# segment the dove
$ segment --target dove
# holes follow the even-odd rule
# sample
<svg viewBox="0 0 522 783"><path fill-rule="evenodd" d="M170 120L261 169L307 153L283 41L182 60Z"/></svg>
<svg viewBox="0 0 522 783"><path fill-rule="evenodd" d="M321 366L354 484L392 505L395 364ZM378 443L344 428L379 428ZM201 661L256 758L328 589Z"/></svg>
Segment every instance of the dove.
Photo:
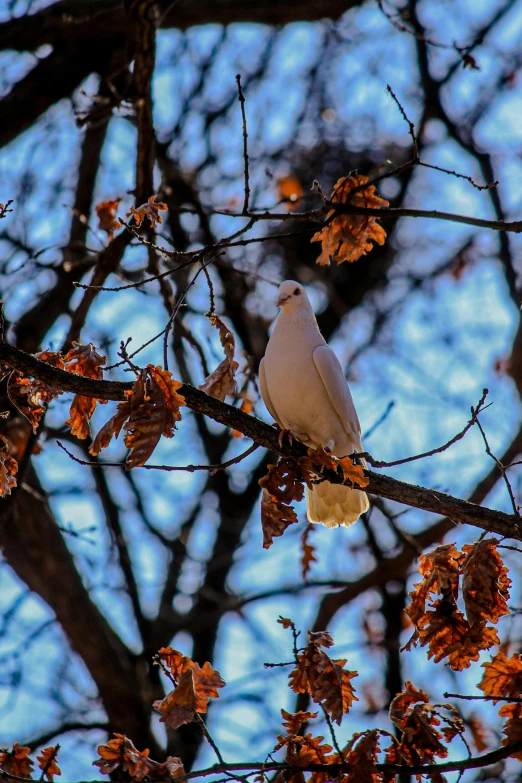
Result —
<svg viewBox="0 0 522 783"><path fill-rule="evenodd" d="M308 296L302 284L288 279L280 285L277 304L281 309L259 368L259 377L262 396L267 409L281 429L312 449L323 447L335 456L340 457L363 451L360 424L350 391L338 358L321 334ZM363 491L324 481L307 491L307 515L310 522L323 524L327 527L350 526L369 508L368 496Z"/></svg>

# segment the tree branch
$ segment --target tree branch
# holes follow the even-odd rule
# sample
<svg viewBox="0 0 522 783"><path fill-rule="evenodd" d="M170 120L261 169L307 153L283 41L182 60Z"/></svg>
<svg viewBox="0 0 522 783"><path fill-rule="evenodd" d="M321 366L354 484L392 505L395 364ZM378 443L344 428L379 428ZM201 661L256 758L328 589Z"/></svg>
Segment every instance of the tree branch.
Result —
<svg viewBox="0 0 522 783"><path fill-rule="evenodd" d="M505 537L522 540L522 524L518 516L483 507L438 491L414 485L369 470L365 472L369 479L366 492L449 517L454 522L469 524ZM187 406L197 413L205 415L226 426L240 431L260 445L282 456L297 459L307 453L306 447L296 441L292 447L279 444L277 432L274 428L234 407L216 399L188 384L184 384L178 392L184 396ZM131 390L132 382L100 381L83 377L51 366L5 342L0 342L0 360L25 374L62 390L100 399L125 400L125 392ZM329 471L325 476L332 483L342 483L340 476Z"/></svg>

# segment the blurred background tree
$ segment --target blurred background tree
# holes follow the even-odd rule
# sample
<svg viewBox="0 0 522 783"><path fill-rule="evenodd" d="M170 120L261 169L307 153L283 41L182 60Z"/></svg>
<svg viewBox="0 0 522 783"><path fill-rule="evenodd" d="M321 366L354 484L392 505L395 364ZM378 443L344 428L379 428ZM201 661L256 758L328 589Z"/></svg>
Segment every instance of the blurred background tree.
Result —
<svg viewBox="0 0 522 783"><path fill-rule="evenodd" d="M93 341L116 364L120 342L131 337L130 351L158 334L190 280L190 267L140 289L98 293L74 288L75 280L116 287L152 275L173 265L120 230L110 242L95 207L117 198L119 216L157 192L169 209L155 239L181 252L213 243L247 224L216 211L240 211L243 204L243 138L235 74L241 74L247 113L251 206L305 209L319 204L313 180L328 194L336 180L353 170L372 175L412 158L409 128L385 88L389 82L416 127L421 160L499 186L481 191L468 181L420 166L381 183L380 192L392 205L438 209L500 220L520 218L522 191L521 65L522 3L518 0L299 2L61 0L56 3L3 0L0 11L1 200L13 199L12 210L0 224L0 279L8 339L27 352ZM352 529L308 531L315 558L305 579L300 571L306 519L264 551L259 520L259 481L271 456L259 451L226 471L186 473L83 467L71 461L55 444L59 437L80 457L87 452L64 428L66 400L49 409L35 454L30 427L3 395L2 407L12 414L2 425L21 463L22 487L0 505L0 698L0 745L16 740L35 747L60 741L64 774L70 779L89 778L95 746L114 730L160 757L166 748L189 766L209 756L196 723L166 734L150 704L167 686L151 659L159 647L171 644L201 663L212 660L229 685L209 712L209 724L228 760L261 757L271 749L283 707L294 710L283 669L262 670L263 661L286 660L288 641L276 618L290 615L301 629L333 629L340 651L359 672L359 701L342 724L342 740L364 727L387 726L386 708L409 676L439 700L456 675L427 661L423 651L398 655L408 633L402 612L420 551L444 538L461 543L476 539L476 531L373 497L370 512ZM248 236L268 239L231 248L209 267L218 311L233 328L242 359L238 388L253 400L255 414L270 421L257 390L257 370L275 316L276 285L288 277L307 285L322 329L346 368L365 434L365 447L380 459L394 460L439 445L460 430L487 385L493 405L482 417L493 452L507 465L522 451L520 289L521 237L453 223L402 218L384 221L389 241L356 263L326 268L315 265L319 250L301 224L257 222ZM440 456L389 471L397 477L510 511L509 494L474 429L462 441ZM174 323L169 349L174 376L198 386L221 359L217 335L207 319L208 288L201 274ZM185 410L176 439L160 444L153 461L172 465L221 463L245 449L247 441L209 420ZM497 747L499 729L492 714L472 704L462 712L473 728L487 720L487 742ZM520 649L520 616L515 613L504 624L504 641ZM141 351L140 364L162 362L161 340ZM476 664L459 678L460 691L470 693L479 677ZM125 447L116 442L105 458L121 462ZM520 584L515 577L514 606L520 605ZM515 489L522 474L515 467L510 475ZM121 367L113 377L128 379Z"/></svg>

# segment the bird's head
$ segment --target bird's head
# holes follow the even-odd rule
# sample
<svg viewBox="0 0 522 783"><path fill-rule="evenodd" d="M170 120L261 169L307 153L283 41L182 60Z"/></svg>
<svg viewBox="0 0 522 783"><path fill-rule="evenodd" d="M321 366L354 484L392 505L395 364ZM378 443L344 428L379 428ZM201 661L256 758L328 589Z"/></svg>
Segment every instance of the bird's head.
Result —
<svg viewBox="0 0 522 783"><path fill-rule="evenodd" d="M294 312L298 310L306 310L313 312L310 301L303 286L298 282L291 280L286 280L279 286L278 293L277 306L281 307L283 312Z"/></svg>

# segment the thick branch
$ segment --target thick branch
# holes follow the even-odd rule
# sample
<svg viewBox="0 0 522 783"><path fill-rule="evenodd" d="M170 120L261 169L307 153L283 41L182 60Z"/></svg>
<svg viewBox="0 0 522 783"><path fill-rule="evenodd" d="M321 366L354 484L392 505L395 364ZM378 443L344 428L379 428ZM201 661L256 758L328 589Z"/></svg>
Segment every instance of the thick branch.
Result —
<svg viewBox="0 0 522 783"><path fill-rule="evenodd" d="M435 490L417 486L371 471L365 471L370 480L367 492L448 517L455 522L469 524L504 536L522 540L522 524L517 516L482 507ZM279 445L276 430L252 416L246 414L234 407L209 396L189 384L184 384L180 390L189 408L229 427L240 431L260 445L280 455L297 459L306 453L306 447L296 442L292 447ZM132 388L132 382L99 381L72 374L46 364L4 342L0 342L0 360L25 374L43 381L50 385L63 390L101 399L121 400L125 398L125 392ZM341 478L337 474L329 473L327 477L333 483L342 483Z"/></svg>
<svg viewBox="0 0 522 783"><path fill-rule="evenodd" d="M426 775L431 778L435 773L442 774L454 771L462 771L490 766L515 754L522 750L522 741L517 741L481 756L438 764L414 765L410 766L395 764L379 763L374 766L378 771L390 774ZM353 765L336 763L332 764L304 764L300 766L293 766L279 762L262 762L219 763L208 768L191 772L177 777L176 780L180 782L201 777L205 777L221 773L234 772L276 771L326 772L329 778L335 777L349 769ZM0 770L0 777L25 783L32 783L29 779L14 775ZM104 781L92 781L89 783L104 783Z"/></svg>

